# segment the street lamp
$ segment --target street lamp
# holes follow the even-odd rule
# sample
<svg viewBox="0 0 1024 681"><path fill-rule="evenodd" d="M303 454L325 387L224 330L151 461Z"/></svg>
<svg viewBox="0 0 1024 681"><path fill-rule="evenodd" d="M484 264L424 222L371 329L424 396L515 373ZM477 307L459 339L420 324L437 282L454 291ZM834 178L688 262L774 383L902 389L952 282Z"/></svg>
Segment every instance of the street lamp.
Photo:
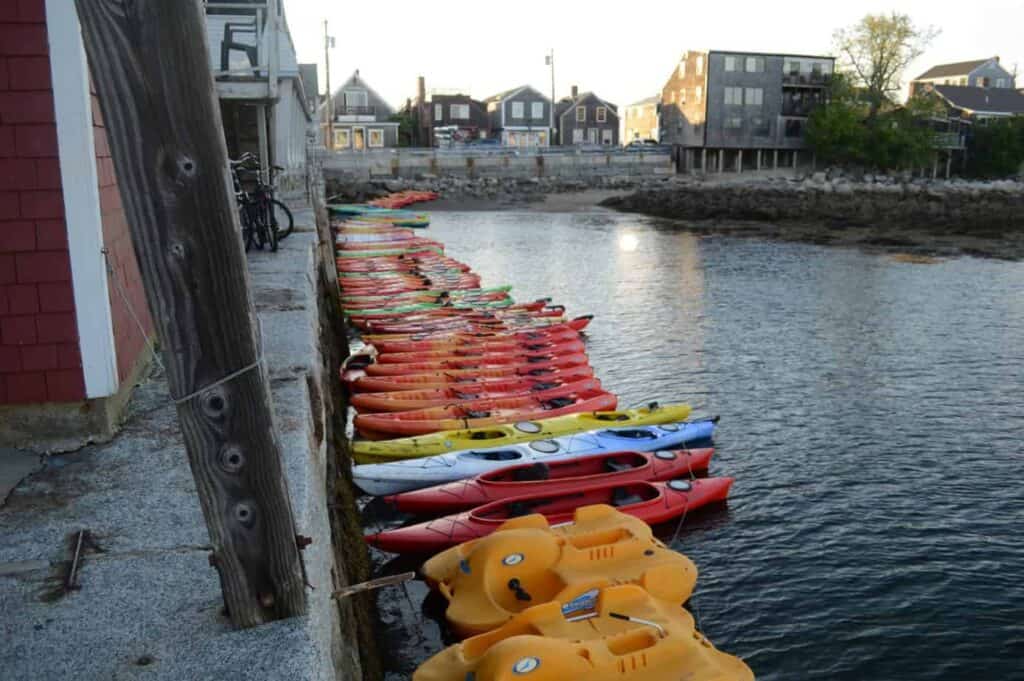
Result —
<svg viewBox="0 0 1024 681"><path fill-rule="evenodd" d="M555 87L554 64L554 50L551 48L545 58L546 65L550 66L551 78L551 101L549 115L549 145L551 144L554 133Z"/></svg>
<svg viewBox="0 0 1024 681"><path fill-rule="evenodd" d="M335 44L335 38L328 35L328 22L325 18L324 25L325 76L327 99L325 103L325 113L327 117L327 139L325 142L325 147L332 150L334 149L333 125L333 100L330 83L329 49L334 48Z"/></svg>

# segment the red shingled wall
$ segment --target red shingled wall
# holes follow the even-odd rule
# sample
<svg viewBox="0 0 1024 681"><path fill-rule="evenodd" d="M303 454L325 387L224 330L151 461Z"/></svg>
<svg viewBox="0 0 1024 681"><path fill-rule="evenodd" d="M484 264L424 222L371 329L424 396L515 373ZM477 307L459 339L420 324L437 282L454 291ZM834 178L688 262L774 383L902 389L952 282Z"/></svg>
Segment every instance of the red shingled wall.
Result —
<svg viewBox="0 0 1024 681"><path fill-rule="evenodd" d="M0 404L25 404L78 401L86 398L73 296L46 31L44 0L0 0ZM96 146L104 237L116 273L147 328L151 328L101 121L96 125ZM112 313L120 376L124 379L137 359L144 340L115 289L111 286Z"/></svg>

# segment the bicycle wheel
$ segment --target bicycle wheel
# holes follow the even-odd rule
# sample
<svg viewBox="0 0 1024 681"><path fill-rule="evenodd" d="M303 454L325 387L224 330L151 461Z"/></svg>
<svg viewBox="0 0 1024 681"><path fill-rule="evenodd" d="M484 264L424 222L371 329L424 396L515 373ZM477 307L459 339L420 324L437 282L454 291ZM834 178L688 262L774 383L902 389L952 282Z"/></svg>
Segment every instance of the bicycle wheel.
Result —
<svg viewBox="0 0 1024 681"><path fill-rule="evenodd" d="M277 231L272 222L272 207L268 199L264 197L259 208L256 212L259 216L259 225L263 242L268 245L271 252L276 252L278 249L278 236Z"/></svg>
<svg viewBox="0 0 1024 681"><path fill-rule="evenodd" d="M294 228L294 220L291 212L285 204L275 199L270 199L269 208L270 221L272 228L276 231L278 240L282 240L291 234Z"/></svg>

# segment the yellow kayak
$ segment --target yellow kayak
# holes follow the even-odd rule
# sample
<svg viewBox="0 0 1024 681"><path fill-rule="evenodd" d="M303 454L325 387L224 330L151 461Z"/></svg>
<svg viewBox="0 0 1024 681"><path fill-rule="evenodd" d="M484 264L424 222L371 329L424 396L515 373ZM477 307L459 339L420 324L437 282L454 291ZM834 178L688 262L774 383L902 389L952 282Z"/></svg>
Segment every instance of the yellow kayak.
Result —
<svg viewBox="0 0 1024 681"><path fill-rule="evenodd" d="M689 558L668 548L654 537L650 526L638 518L623 513L607 505L594 505L577 508L573 522L552 528L542 514L533 514L508 521L491 535L450 548L427 561L420 570L427 581L449 601L445 617L459 636L476 635L499 627L530 606L547 601L567 602L572 600L573 594L608 583L631 583L640 585L660 599L672 604L685 603L691 595L697 579L697 568ZM517 579L518 590L508 588L509 579Z"/></svg>
<svg viewBox="0 0 1024 681"><path fill-rule="evenodd" d="M453 645L423 663L412 676L413 681L510 681L523 678L532 681L754 681L753 673L741 659L717 650L695 627L693 617L678 603L670 603L635 585L609 585L574 593L574 599L563 602L552 601L526 609L501 627Z"/></svg>
<svg viewBox="0 0 1024 681"><path fill-rule="evenodd" d="M574 434L596 429L631 427L685 421L692 410L688 404L662 405L654 404L643 408L615 411L603 411L572 414L546 419L471 429L445 431L419 436L382 441L358 441L353 443L352 454L357 463L371 463L399 459L415 458L474 448L491 448Z"/></svg>

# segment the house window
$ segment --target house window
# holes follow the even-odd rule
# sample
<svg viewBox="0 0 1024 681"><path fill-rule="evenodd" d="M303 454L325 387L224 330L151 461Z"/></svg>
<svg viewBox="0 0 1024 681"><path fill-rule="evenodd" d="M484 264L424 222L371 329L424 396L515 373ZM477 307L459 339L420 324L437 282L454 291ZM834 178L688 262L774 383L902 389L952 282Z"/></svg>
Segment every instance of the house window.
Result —
<svg viewBox="0 0 1024 681"><path fill-rule="evenodd" d="M823 73L823 66L820 62L812 63L811 70L812 78L817 81L821 80Z"/></svg>
<svg viewBox="0 0 1024 681"><path fill-rule="evenodd" d="M498 107L498 103L496 102L489 102L487 105L487 110L488 112L492 112L496 111Z"/></svg>
<svg viewBox="0 0 1024 681"><path fill-rule="evenodd" d="M747 57L745 61L745 71L751 73L764 72L764 59L761 57Z"/></svg>
<svg viewBox="0 0 1024 681"><path fill-rule="evenodd" d="M604 145L609 145L613 144L613 130L607 128L602 130L601 135L601 143Z"/></svg>
<svg viewBox="0 0 1024 681"><path fill-rule="evenodd" d="M573 144L582 144L584 140L584 130L581 128L574 128L572 132L572 140Z"/></svg>
<svg viewBox="0 0 1024 681"><path fill-rule="evenodd" d="M443 117L443 105L439 103L435 103L434 108L434 117L435 121L442 121Z"/></svg>
<svg viewBox="0 0 1024 681"><path fill-rule="evenodd" d="M544 102L531 102L531 118L535 120L539 120L544 118Z"/></svg>
<svg viewBox="0 0 1024 681"><path fill-rule="evenodd" d="M599 123L605 123L607 120L607 109L604 107L596 107L596 121Z"/></svg>
<svg viewBox="0 0 1024 681"><path fill-rule="evenodd" d="M1006 79L1002 78L997 78L996 81L996 87L999 88L1003 88L1007 87L1006 84Z"/></svg>
<svg viewBox="0 0 1024 681"><path fill-rule="evenodd" d="M704 59L702 55L698 55L696 59L696 74L700 76L703 72L704 63Z"/></svg>
<svg viewBox="0 0 1024 681"><path fill-rule="evenodd" d="M751 119L751 125L754 135L760 137L766 137L770 136L770 130L767 119L762 116L756 116Z"/></svg>
<svg viewBox="0 0 1024 681"><path fill-rule="evenodd" d="M742 105L743 101L743 88L737 87L724 87L724 103L727 105Z"/></svg>
<svg viewBox="0 0 1024 681"><path fill-rule="evenodd" d="M684 78L686 74L686 63L685 58L679 63L678 70L678 74L679 78Z"/></svg>
<svg viewBox="0 0 1024 681"><path fill-rule="evenodd" d="M789 75L794 77L799 75L800 71L800 62L796 61L791 61L787 63L786 71Z"/></svg>
<svg viewBox="0 0 1024 681"><path fill-rule="evenodd" d="M368 93L364 90L347 90L342 92L343 98L343 104L346 108L351 107L364 107L368 106Z"/></svg>
<svg viewBox="0 0 1024 681"><path fill-rule="evenodd" d="M962 86L967 86L968 82L968 80L965 76L960 79L959 85Z"/></svg>
<svg viewBox="0 0 1024 681"><path fill-rule="evenodd" d="M586 122L586 110L584 106L580 106L576 108L576 122Z"/></svg>
<svg viewBox="0 0 1024 681"><path fill-rule="evenodd" d="M788 138L798 138L802 136L802 131L803 123L801 120L787 119L785 125L785 136Z"/></svg>
<svg viewBox="0 0 1024 681"><path fill-rule="evenodd" d="M981 83L982 87L986 87L986 88L990 86L990 80L988 77L984 77L981 79Z"/></svg>
<svg viewBox="0 0 1024 681"><path fill-rule="evenodd" d="M334 149L346 149L350 147L350 129L334 129Z"/></svg>
<svg viewBox="0 0 1024 681"><path fill-rule="evenodd" d="M737 57L730 55L726 55L724 61L724 70L727 72L732 72L736 71L737 61Z"/></svg>
<svg viewBox="0 0 1024 681"><path fill-rule="evenodd" d="M745 104L748 106L763 106L763 88L745 88Z"/></svg>
<svg viewBox="0 0 1024 681"><path fill-rule="evenodd" d="M524 102L518 101L512 103L512 111L511 116L515 119L521 119L525 118L525 107Z"/></svg>
<svg viewBox="0 0 1024 681"><path fill-rule="evenodd" d="M469 120L469 104L450 104L450 114L452 119L457 120Z"/></svg>
<svg viewBox="0 0 1024 681"><path fill-rule="evenodd" d="M698 103L702 100L702 86L698 85L695 89L695 98Z"/></svg>
<svg viewBox="0 0 1024 681"><path fill-rule="evenodd" d="M368 132L369 135L368 140L368 146L372 148L375 147L384 147L384 131L381 129L370 129Z"/></svg>
<svg viewBox="0 0 1024 681"><path fill-rule="evenodd" d="M724 119L724 128L729 129L738 129L742 127L742 118L738 116L729 116Z"/></svg>

